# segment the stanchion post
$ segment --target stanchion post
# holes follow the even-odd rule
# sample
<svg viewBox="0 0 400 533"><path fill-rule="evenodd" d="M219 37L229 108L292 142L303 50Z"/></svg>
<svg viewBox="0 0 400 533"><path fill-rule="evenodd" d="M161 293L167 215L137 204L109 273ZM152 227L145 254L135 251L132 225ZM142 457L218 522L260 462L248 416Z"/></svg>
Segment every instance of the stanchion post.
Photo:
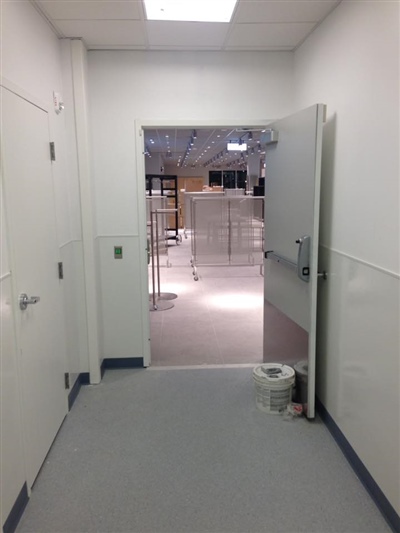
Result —
<svg viewBox="0 0 400 533"><path fill-rule="evenodd" d="M153 220L154 212L152 211L150 212L151 218L150 224L151 236L151 249L152 271L152 280L153 292L152 296L153 302L153 309L156 310L157 308L156 302L155 285L155 275L154 254L154 224Z"/></svg>
<svg viewBox="0 0 400 533"><path fill-rule="evenodd" d="M161 294L160 289L160 270L159 249L159 237L158 214L159 214L157 209L155 210L156 216L156 238L157 242L156 247L157 267L157 276L158 294L159 299Z"/></svg>

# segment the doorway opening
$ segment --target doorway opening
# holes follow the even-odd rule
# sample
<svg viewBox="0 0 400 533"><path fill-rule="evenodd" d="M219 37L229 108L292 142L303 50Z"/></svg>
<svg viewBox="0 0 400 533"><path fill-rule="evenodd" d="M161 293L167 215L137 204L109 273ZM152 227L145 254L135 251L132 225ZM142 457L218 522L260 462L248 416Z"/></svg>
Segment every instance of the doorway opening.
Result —
<svg viewBox="0 0 400 533"><path fill-rule="evenodd" d="M265 151L261 145L260 139L263 125L252 126L174 127L144 126L144 173L146 177L146 207L147 235L151 250L148 275L149 285L150 345L152 366L192 366L246 364L254 365L263 361L263 277L262 273L263 251L263 175ZM235 150L229 150L229 144L235 142L241 146Z"/></svg>
<svg viewBox="0 0 400 533"><path fill-rule="evenodd" d="M261 335L260 358L273 362L292 366L299 365L304 376L304 393L302 402L308 418L315 417L315 376L318 282L327 279L326 271L318 272L320 185L323 124L326 116L326 105L316 104L272 123L265 121L258 126L265 127L268 122L268 128L262 138L268 151L268 183L264 214L267 230L264 236L266 252L264 266L265 281L263 294L264 327L260 324ZM185 344L181 341L180 354L185 358L191 350L194 337L193 328L195 323L202 353L212 353L212 347L207 344L209 334L214 333L216 351L224 364L224 353L230 354L230 348L239 349L239 358L248 353L252 335L247 331L240 330L245 316L250 317L252 308L246 313L242 312L236 321L230 318L229 313L234 304L242 304L248 292L247 288L236 294L221 306L223 298L219 298L220 312L213 316L210 312L211 297L227 282L229 269L210 283L212 292L206 296L208 316L204 322L200 323L201 312L196 303L193 311L186 310L173 323L173 329L167 333L171 338L177 338L185 334ZM224 152L210 157L211 141L195 160L205 167L222 159L225 164L230 146ZM143 139L136 144L138 175L145 175L144 152L140 153L144 143ZM161 318L153 319L161 330L158 341L163 348L164 317L169 311L156 312ZM195 129L193 129L191 139L177 166L183 168L192 150ZM204 217L207 238L214 239L215 229L212 217ZM136 139L143 135L144 128L161 128L158 124L140 123ZM217 328L223 328L228 347L223 349L217 335ZM164 136L168 141L166 157L172 159L171 141L167 132ZM249 141L251 127L240 128L230 126L246 135ZM145 197L139 203L139 211L143 212L142 225L144 221ZM244 140L241 136L235 143L235 150L240 150ZM185 324L191 313L194 317L188 332ZM147 287L142 287L143 303L148 300ZM147 279L146 265L142 260L142 279ZM150 345L143 361L150 363ZM231 257L233 249L230 237L228 249ZM176 344L171 351L171 357L176 357ZM143 245L146 233L144 226L141 235ZM211 127L226 128L226 124L218 124ZM235 290L240 290L240 284L235 280ZM185 122L180 128L189 126ZM204 129L211 126L204 123Z"/></svg>

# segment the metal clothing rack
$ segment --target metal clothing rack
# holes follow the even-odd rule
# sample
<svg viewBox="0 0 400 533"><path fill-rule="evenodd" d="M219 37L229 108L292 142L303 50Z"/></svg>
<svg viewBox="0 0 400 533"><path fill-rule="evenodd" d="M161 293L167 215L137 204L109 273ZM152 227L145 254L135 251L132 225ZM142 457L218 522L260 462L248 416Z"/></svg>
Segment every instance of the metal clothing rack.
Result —
<svg viewBox="0 0 400 533"><path fill-rule="evenodd" d="M166 229L168 233L168 239L174 239L178 245L183 240L179 233L178 214L178 183L176 175L168 175L146 174L146 193L149 197L156 195L166 196L168 198L167 205L167 209L173 209L174 211L167 216L168 222Z"/></svg>
<svg viewBox="0 0 400 533"><path fill-rule="evenodd" d="M184 192L184 207L185 205L184 214L185 212L184 221L184 235L186 240L192 229L192 221L191 206L191 202L193 198L210 198L223 197L225 192L219 191L214 192L206 191L208 192L202 191L204 192Z"/></svg>
<svg viewBox="0 0 400 533"><path fill-rule="evenodd" d="M260 273L262 273L263 257L264 229L263 213L264 197L240 196L234 197L204 198L192 198L191 203L191 225L192 231L191 240L192 254L191 263L193 270L194 280L198 281L198 274L197 267L202 266L249 266L260 265Z"/></svg>
<svg viewBox="0 0 400 533"><path fill-rule="evenodd" d="M173 308L174 304L170 300L177 298L177 294L161 292L160 273L160 251L158 235L159 235L159 217L171 214L176 211L173 209L157 209L150 212L150 247L151 261L152 283L152 292L150 300L150 311L161 311ZM157 285L157 293L156 290L156 283Z"/></svg>
<svg viewBox="0 0 400 533"><path fill-rule="evenodd" d="M166 229L167 227L167 215L161 213L158 218L157 229L154 234L153 238L159 252L160 260L161 265L161 257L165 258L165 266L170 268L171 264L169 259L168 246L168 237ZM158 195L156 196L146 197L147 237L150 241L151 235L151 218L157 210L163 210L167 209L167 197Z"/></svg>

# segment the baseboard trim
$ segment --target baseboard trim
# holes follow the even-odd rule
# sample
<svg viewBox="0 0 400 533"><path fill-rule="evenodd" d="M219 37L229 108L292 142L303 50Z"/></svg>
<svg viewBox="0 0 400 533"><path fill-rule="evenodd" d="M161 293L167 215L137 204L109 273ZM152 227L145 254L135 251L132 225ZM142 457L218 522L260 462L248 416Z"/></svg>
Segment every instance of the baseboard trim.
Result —
<svg viewBox="0 0 400 533"><path fill-rule="evenodd" d="M14 533L25 509L29 499L28 494L27 486L26 482L25 482L5 522L3 526L3 533Z"/></svg>
<svg viewBox="0 0 400 533"><path fill-rule="evenodd" d="M82 385L89 385L90 383L90 376L89 372L83 372L85 373L80 373L79 377L81 386Z"/></svg>
<svg viewBox="0 0 400 533"><path fill-rule="evenodd" d="M3 526L3 533L14 533L29 500L27 486L26 482L25 482ZM144 362L143 358L117 358L115 359L104 359L101 366L101 375L103 376L106 369L139 368L144 368ZM79 393L81 386L90 384L90 373L80 373L68 395L68 410L70 411Z"/></svg>
<svg viewBox="0 0 400 533"><path fill-rule="evenodd" d="M107 369L140 368L144 368L144 362L143 357L131 357L129 358L107 358L103 360L102 368L103 366L105 371Z"/></svg>
<svg viewBox="0 0 400 533"><path fill-rule="evenodd" d="M400 533L400 517L386 497L361 460L347 439L320 400L316 397L316 408L318 413L346 458L353 470L372 498L383 516L394 533Z"/></svg>
<svg viewBox="0 0 400 533"><path fill-rule="evenodd" d="M68 395L68 411L70 411L79 393L81 386L80 377L79 374L73 386Z"/></svg>
<svg viewBox="0 0 400 533"><path fill-rule="evenodd" d="M79 393L81 386L90 384L90 374L88 373L80 373L68 395L68 410L70 411Z"/></svg>

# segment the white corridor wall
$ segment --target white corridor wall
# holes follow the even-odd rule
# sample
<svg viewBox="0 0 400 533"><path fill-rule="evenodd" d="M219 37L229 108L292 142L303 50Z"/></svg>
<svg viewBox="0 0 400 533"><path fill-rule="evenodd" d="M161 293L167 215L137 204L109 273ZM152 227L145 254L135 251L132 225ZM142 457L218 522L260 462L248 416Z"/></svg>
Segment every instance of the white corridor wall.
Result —
<svg viewBox="0 0 400 533"><path fill-rule="evenodd" d="M305 107L317 101L326 103L328 113L324 133L321 204L320 267L328 272L328 280L320 285L317 367L317 393L329 412L395 509L400 513L400 490L399 295L399 2L351 2L345 1L328 17L295 53L295 85L296 107Z"/></svg>
<svg viewBox="0 0 400 533"><path fill-rule="evenodd" d="M65 367L71 374L72 385L79 372L88 372L88 364L85 317L86 313L85 301L82 297L82 275L83 263L79 188L76 161L76 143L72 91L71 64L68 39L62 49L61 42L44 19L30 2L3 2L2 7L2 30L1 34L2 56L1 75L20 90L42 102L49 110L50 134L56 148L56 160L52 165L53 178L56 206L57 236L65 273L64 282L68 360ZM63 97L66 109L58 116L53 110L53 91L59 92Z"/></svg>
<svg viewBox="0 0 400 533"><path fill-rule="evenodd" d="M293 54L286 52L169 52L97 51L88 52L92 144L97 230L96 240L99 253L102 333L101 352L102 358L142 357L148 340L142 338L143 323L148 317L142 317L140 262L139 224L138 205L144 198L138 199L138 180L144 180L144 176L136 176L135 120L153 120L173 125L182 120L190 120L195 127L199 122L221 120L236 121L237 125L246 125L253 120L272 119L290 114L292 104L292 76ZM124 260L114 261L113 245L124 245Z"/></svg>
<svg viewBox="0 0 400 533"><path fill-rule="evenodd" d="M71 376L72 380L76 379L79 373L88 371L87 351L85 341L85 303L82 297L82 260L80 202L77 184L78 176L73 161L74 130L72 125L70 137L65 135L68 126L67 113L71 118L72 104L68 91L64 92L68 73L62 71L66 64L61 53L60 41L44 19L30 2L1 2L1 81L28 100L38 101L49 110L50 136L56 147L56 160L52 165L57 227L57 237L65 273L63 284L66 300L60 303L64 308L66 316L66 339L60 339L60 343L67 343L65 369ZM9 210L19 208L8 204L1 192L1 214L2 218L1 253L2 264L0 273L1 297L1 421L2 474L1 479L1 521L6 520L25 481L24 458L22 450L24 413L19 416L20 404L20 393L18 381L18 345L13 317L13 309L17 304L17 298L13 291L13 275L8 260L8 249L12 252L14 244L6 233L5 216ZM57 115L53 110L53 90L65 96L66 112ZM24 154L15 154L17 158Z"/></svg>

